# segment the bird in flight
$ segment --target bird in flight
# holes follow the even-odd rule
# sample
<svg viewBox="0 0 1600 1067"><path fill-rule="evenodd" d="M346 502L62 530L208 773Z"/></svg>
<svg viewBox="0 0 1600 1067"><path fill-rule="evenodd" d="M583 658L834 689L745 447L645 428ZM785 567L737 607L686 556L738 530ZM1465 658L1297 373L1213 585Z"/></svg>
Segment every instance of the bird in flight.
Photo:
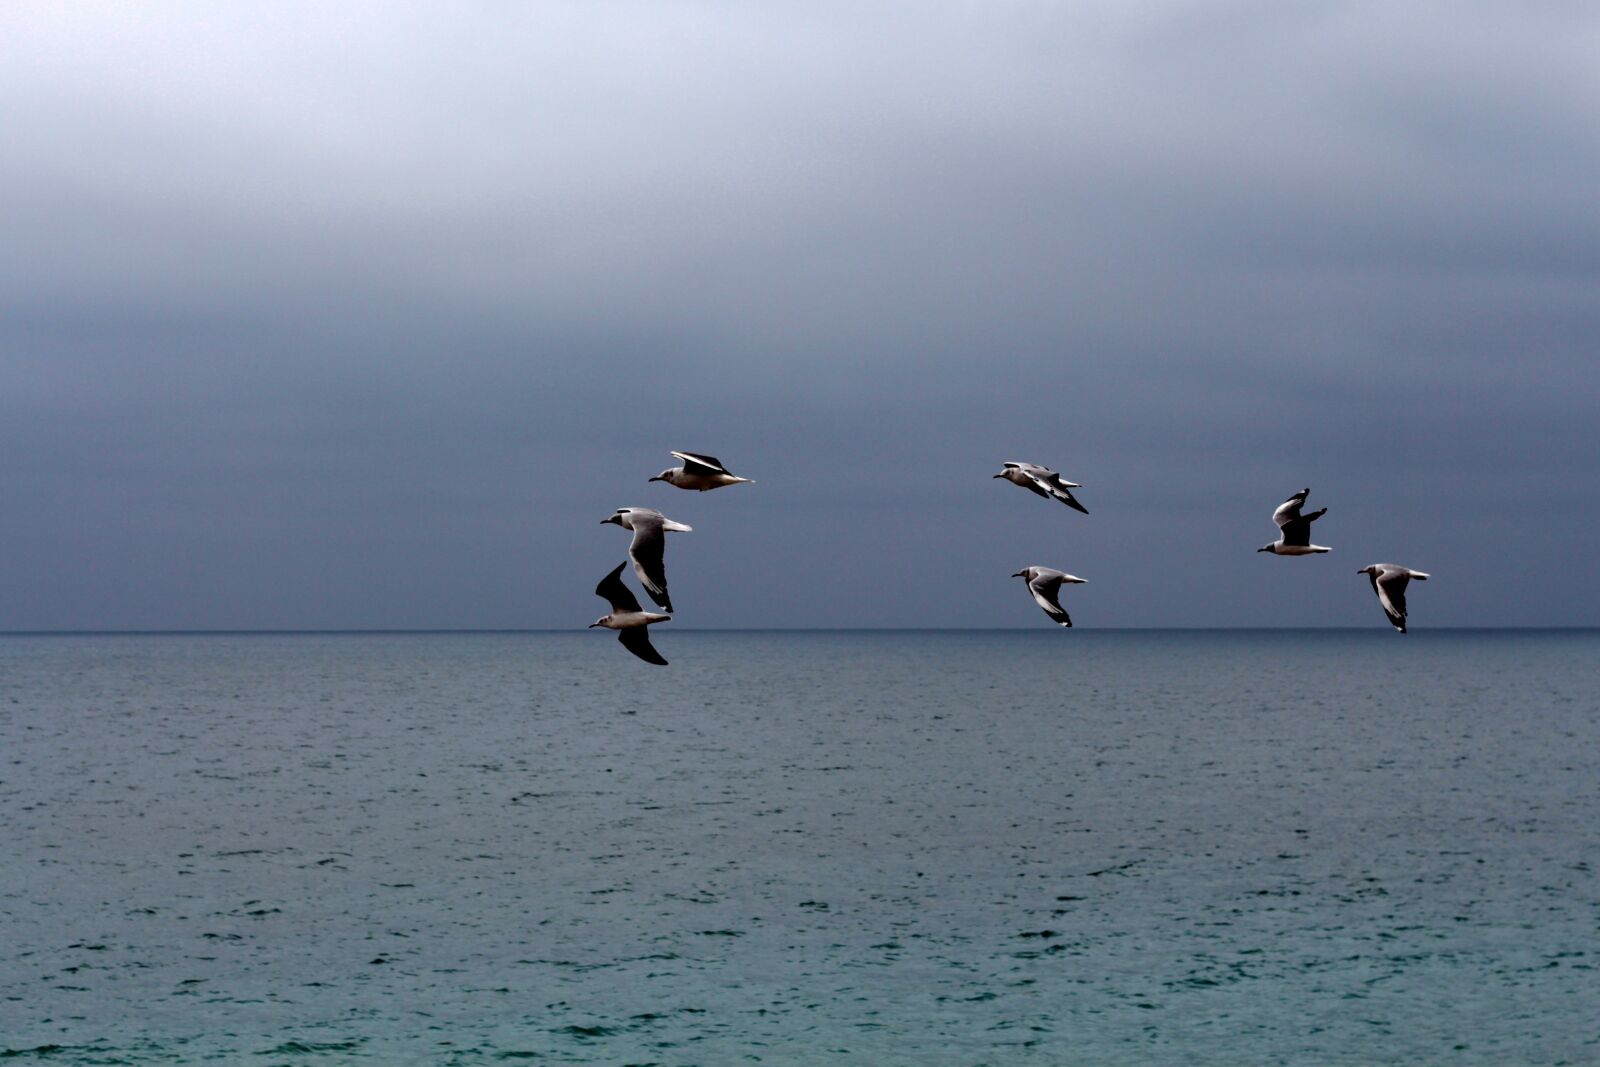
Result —
<svg viewBox="0 0 1600 1067"><path fill-rule="evenodd" d="M1307 514L1300 513L1309 492L1309 487L1293 495L1275 509L1272 520L1280 529L1279 539L1262 547L1257 552L1269 552L1274 554L1295 556L1330 552L1329 547L1310 544L1311 523L1326 513L1326 507Z"/></svg>
<svg viewBox="0 0 1600 1067"><path fill-rule="evenodd" d="M671 455L683 461L683 466L668 468L648 481L663 481L682 489L704 492L725 486L753 482L753 480L732 475L719 460L710 456L672 450Z"/></svg>
<svg viewBox="0 0 1600 1067"><path fill-rule="evenodd" d="M1081 488L1080 484L1064 480L1057 472L1039 465L1025 462L1008 461L1003 463L1002 471L992 477L1005 479L1043 497L1054 499L1087 515L1087 510L1069 491L1074 488Z"/></svg>
<svg viewBox="0 0 1600 1067"><path fill-rule="evenodd" d="M597 584L595 592L610 604L611 612L591 624L589 628L601 627L617 631L620 643L636 656L652 664L667 665L666 661L650 642L647 629L650 624L670 620L670 615L643 611L638 601L622 581L621 572L626 565L624 560Z"/></svg>
<svg viewBox="0 0 1600 1067"><path fill-rule="evenodd" d="M692 527L666 518L661 512L648 508L624 507L602 520L601 524L613 523L633 532L628 552L638 578L653 601L667 612L674 611L668 594L664 565L665 531L692 532Z"/></svg>
<svg viewBox="0 0 1600 1067"><path fill-rule="evenodd" d="M1402 634L1407 632L1405 590L1411 579L1424 580L1430 578L1429 574L1393 564L1381 563L1368 566L1357 571L1368 575L1373 589L1388 620L1395 629Z"/></svg>
<svg viewBox="0 0 1600 1067"><path fill-rule="evenodd" d="M1062 584L1085 584L1085 580L1052 568L1029 566L1011 576L1022 577L1027 581L1027 588L1035 601L1053 621L1064 627L1072 627L1070 615L1061 607L1059 600Z"/></svg>

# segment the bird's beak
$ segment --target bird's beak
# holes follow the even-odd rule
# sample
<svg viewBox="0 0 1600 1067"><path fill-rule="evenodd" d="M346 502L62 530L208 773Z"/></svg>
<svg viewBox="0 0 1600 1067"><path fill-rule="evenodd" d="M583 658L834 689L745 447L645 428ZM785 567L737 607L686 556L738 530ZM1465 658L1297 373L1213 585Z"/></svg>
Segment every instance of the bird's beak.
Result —
<svg viewBox="0 0 1600 1067"><path fill-rule="evenodd" d="M653 476L647 480L650 482L665 480L661 476Z"/></svg>
<svg viewBox="0 0 1600 1067"><path fill-rule="evenodd" d="M594 628L600 625L598 622L589 624L586 628Z"/></svg>
<svg viewBox="0 0 1600 1067"><path fill-rule="evenodd" d="M1020 571L1014 573L1011 577L1021 577L1025 576L1026 571Z"/></svg>
<svg viewBox="0 0 1600 1067"><path fill-rule="evenodd" d="M600 524L609 524L613 523L621 525L620 524L619 516L613 515L601 520L600 519Z"/></svg>
<svg viewBox="0 0 1600 1067"><path fill-rule="evenodd" d="M992 474L992 478L1003 478L1005 474L998 473L993 475Z"/></svg>

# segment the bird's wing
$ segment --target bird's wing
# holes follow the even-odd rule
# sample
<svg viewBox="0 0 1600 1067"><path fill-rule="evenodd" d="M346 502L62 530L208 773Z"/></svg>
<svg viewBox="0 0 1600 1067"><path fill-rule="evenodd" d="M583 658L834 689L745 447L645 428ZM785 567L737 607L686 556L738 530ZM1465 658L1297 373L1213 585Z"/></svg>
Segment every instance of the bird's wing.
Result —
<svg viewBox="0 0 1600 1067"><path fill-rule="evenodd" d="M1036 496L1041 496L1047 500L1053 498L1054 494L1050 490L1050 483L1041 482L1025 464L1006 464L1006 469L999 473L1012 485L1018 485Z"/></svg>
<svg viewBox="0 0 1600 1067"><path fill-rule="evenodd" d="M647 662L658 665L664 665L668 663L653 646L650 641L646 625L619 630L619 642L631 652Z"/></svg>
<svg viewBox="0 0 1600 1067"><path fill-rule="evenodd" d="M1064 504L1087 515L1087 510L1073 495L1063 482L1061 484L1058 477L1054 494L1055 498Z"/></svg>
<svg viewBox="0 0 1600 1067"><path fill-rule="evenodd" d="M1027 583L1029 590L1036 602L1054 622L1066 626L1071 627L1070 615L1060 606L1058 599L1062 578L1059 573L1049 573L1040 575Z"/></svg>
<svg viewBox="0 0 1600 1067"><path fill-rule="evenodd" d="M1404 632L1407 610L1404 592L1410 578L1408 571L1398 568L1390 570L1386 568L1372 578L1372 583L1382 606L1391 623Z"/></svg>
<svg viewBox="0 0 1600 1067"><path fill-rule="evenodd" d="M664 560L665 537L662 517L657 513L641 515L636 511L633 516L633 537L628 551L639 580L653 601L668 612L673 610L667 593Z"/></svg>
<svg viewBox="0 0 1600 1067"><path fill-rule="evenodd" d="M1281 525L1280 541L1286 547L1298 546L1303 547L1310 545L1310 523L1300 518L1295 518Z"/></svg>
<svg viewBox="0 0 1600 1067"><path fill-rule="evenodd" d="M1280 529L1300 517L1300 510L1304 503L1309 492L1307 488L1289 498L1277 507L1273 514L1273 521Z"/></svg>
<svg viewBox="0 0 1600 1067"><path fill-rule="evenodd" d="M1311 523L1326 512L1325 508L1306 515L1297 515L1281 525L1281 536L1283 544L1287 546L1310 546Z"/></svg>
<svg viewBox="0 0 1600 1067"><path fill-rule="evenodd" d="M627 565L626 561L621 563L599 582L595 590L596 594L609 602L613 613L636 612L641 610L638 600L623 582L620 576L623 568Z"/></svg>
<svg viewBox="0 0 1600 1067"><path fill-rule="evenodd" d="M730 474L718 459L709 456L679 451L672 451L671 455L684 461L686 473L703 474Z"/></svg>
<svg viewBox="0 0 1600 1067"><path fill-rule="evenodd" d="M1015 472L1020 477L1007 479L1040 496L1049 499L1054 498L1055 495L1048 483L1043 481L1024 467L1018 467Z"/></svg>

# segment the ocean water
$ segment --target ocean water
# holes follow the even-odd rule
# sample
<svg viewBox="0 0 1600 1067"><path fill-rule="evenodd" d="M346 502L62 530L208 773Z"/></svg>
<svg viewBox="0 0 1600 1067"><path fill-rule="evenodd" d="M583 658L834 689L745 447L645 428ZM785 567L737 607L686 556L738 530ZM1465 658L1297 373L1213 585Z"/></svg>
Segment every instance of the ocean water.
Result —
<svg viewBox="0 0 1600 1067"><path fill-rule="evenodd" d="M0 639L0 1057L24 1064L1218 1064L1600 1064L1600 631L1063 632L1043 627L1015 632L656 633L670 669L638 663L607 634L16 636Z"/></svg>

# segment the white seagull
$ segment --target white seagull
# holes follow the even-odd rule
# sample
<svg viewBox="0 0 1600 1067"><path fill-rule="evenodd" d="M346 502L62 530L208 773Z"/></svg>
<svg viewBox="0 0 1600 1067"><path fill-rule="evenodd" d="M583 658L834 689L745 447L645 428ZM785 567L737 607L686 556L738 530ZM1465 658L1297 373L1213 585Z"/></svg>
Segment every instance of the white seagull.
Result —
<svg viewBox="0 0 1600 1067"><path fill-rule="evenodd" d="M753 480L732 475L718 459L705 455L672 450L670 454L684 462L684 466L669 468L648 481L664 481L679 488L704 492L720 487L744 483L753 483Z"/></svg>
<svg viewBox="0 0 1600 1067"><path fill-rule="evenodd" d="M638 601L622 581L620 574L626 562L618 564L596 587L596 594L607 600L611 606L612 612L590 624L589 628L601 627L617 631L620 643L636 656L652 664L667 665L667 661L656 651L649 640L647 625L670 620L670 615L642 611Z"/></svg>
<svg viewBox="0 0 1600 1067"><path fill-rule="evenodd" d="M613 523L634 532L629 548L629 555L638 578L654 602L668 612L673 611L668 594L664 565L665 531L692 532L692 527L670 520L654 509L631 507L624 507L602 520L601 524Z"/></svg>
<svg viewBox="0 0 1600 1067"><path fill-rule="evenodd" d="M1273 514L1273 521L1279 527L1280 533L1278 540L1264 546L1256 551L1291 556L1331 552L1329 547L1310 544L1311 523L1326 513L1326 507L1302 516L1301 509L1309 493L1309 487L1295 494L1277 507Z"/></svg>
<svg viewBox="0 0 1600 1067"><path fill-rule="evenodd" d="M1071 627L1071 618L1058 602L1062 584L1086 584L1085 580L1051 568L1035 566L1029 566L1011 576L1026 579L1028 589L1035 601L1053 621L1064 627Z"/></svg>
<svg viewBox="0 0 1600 1067"><path fill-rule="evenodd" d="M1393 564L1381 563L1368 566L1357 571L1368 575L1373 589L1389 622L1402 634L1407 632L1405 589L1411 579L1424 580L1430 578L1429 574Z"/></svg>
<svg viewBox="0 0 1600 1067"><path fill-rule="evenodd" d="M994 474L993 478L1002 478L1044 497L1056 500L1087 515L1087 509L1080 504L1069 489L1082 487L1079 483L1064 480L1057 472L1037 464L1013 461L1005 461L1001 472Z"/></svg>

